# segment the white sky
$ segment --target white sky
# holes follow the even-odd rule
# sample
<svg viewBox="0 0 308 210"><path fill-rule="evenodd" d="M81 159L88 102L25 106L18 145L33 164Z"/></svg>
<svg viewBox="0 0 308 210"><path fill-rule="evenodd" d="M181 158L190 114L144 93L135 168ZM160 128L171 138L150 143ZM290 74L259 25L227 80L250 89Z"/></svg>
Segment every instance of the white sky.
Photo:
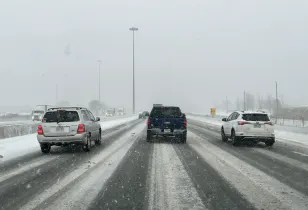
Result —
<svg viewBox="0 0 308 210"><path fill-rule="evenodd" d="M56 94L56 84L59 84L59 100L66 100L75 103L87 104L89 100L98 98L98 59L102 59L101 80L101 99L109 105L131 107L132 99L132 32L127 29L133 25L139 28L136 37L136 105L138 109L149 109L153 103L180 105L184 110L201 111L221 102L227 96L231 100L243 95L244 89L249 92L275 95L275 80L279 82L279 94L283 94L285 103L296 104L308 104L307 78L308 20L308 1L304 0L171 0L166 1L122 0L98 1L100 0L54 0L50 1L34 0L0 0L0 78L1 106L18 105L32 105L46 103L51 104L55 102ZM71 56L65 55L64 50L69 43L71 51Z"/></svg>

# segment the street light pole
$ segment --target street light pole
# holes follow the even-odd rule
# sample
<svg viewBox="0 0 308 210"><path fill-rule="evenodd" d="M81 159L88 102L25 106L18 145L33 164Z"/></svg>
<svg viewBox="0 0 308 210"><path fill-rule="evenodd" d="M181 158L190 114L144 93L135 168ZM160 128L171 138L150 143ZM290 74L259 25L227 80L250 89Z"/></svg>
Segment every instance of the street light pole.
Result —
<svg viewBox="0 0 308 210"><path fill-rule="evenodd" d="M101 64L101 60L98 60L98 99L100 103L100 98L101 96L100 91L101 89L100 87L101 83L100 85L101 79L100 72Z"/></svg>
<svg viewBox="0 0 308 210"><path fill-rule="evenodd" d="M135 71L134 67L135 69L134 53L134 35L135 31L138 31L138 28L134 27L128 29L133 32L133 114L135 114Z"/></svg>

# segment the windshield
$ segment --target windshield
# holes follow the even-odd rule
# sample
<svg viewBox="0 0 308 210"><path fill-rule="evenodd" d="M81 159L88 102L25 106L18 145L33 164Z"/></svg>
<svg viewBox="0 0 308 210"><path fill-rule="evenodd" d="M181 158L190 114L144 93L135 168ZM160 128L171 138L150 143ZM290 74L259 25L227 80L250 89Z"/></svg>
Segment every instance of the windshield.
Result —
<svg viewBox="0 0 308 210"><path fill-rule="evenodd" d="M179 108L177 107L154 107L151 112L150 117L163 117L161 116L166 117L181 117L182 114Z"/></svg>
<svg viewBox="0 0 308 210"><path fill-rule="evenodd" d="M46 113L43 118L43 122L49 123L54 122L76 122L80 120L79 117L78 112L74 111L55 111L51 112L46 112Z"/></svg>
<svg viewBox="0 0 308 210"><path fill-rule="evenodd" d="M308 210L308 0L0 0L0 210Z"/></svg>

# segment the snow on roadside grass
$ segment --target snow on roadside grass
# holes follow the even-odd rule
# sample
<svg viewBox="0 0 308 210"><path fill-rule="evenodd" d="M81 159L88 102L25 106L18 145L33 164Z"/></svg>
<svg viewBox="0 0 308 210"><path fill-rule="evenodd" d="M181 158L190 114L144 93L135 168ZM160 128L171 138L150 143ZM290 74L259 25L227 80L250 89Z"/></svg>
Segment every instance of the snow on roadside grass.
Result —
<svg viewBox="0 0 308 210"><path fill-rule="evenodd" d="M4 161L8 161L8 160L23 156L27 154L38 152L40 152L40 147L36 137L37 134L32 134L28 135L20 136L0 140L0 163ZM119 119L107 121L105 123L104 121L100 123L103 131L104 130L135 120L138 117L134 116L132 117Z"/></svg>
<svg viewBox="0 0 308 210"><path fill-rule="evenodd" d="M279 141L287 143L299 143L308 146L308 135L306 134L298 133L294 132L275 129L275 132L276 140ZM207 117L195 116L190 115L186 118L193 120L203 122L207 124L210 124L218 128L218 132L220 127L223 123L220 119Z"/></svg>

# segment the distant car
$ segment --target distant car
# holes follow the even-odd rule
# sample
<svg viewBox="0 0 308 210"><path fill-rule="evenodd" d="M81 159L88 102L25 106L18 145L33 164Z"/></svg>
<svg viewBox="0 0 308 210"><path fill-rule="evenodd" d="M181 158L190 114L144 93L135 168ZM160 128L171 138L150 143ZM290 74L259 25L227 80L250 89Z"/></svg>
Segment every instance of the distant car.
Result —
<svg viewBox="0 0 308 210"><path fill-rule="evenodd" d="M139 119L140 119L144 118L149 117L149 112L147 111L142 111L144 112L139 112Z"/></svg>
<svg viewBox="0 0 308 210"><path fill-rule="evenodd" d="M37 139L40 145L42 153L49 153L52 145L61 146L72 144L77 144L82 145L82 149L85 151L89 151L91 146L91 142L94 141L96 145L101 145L101 126L99 122L100 118L99 117L95 118L91 112L85 108L79 107L62 107L56 108L48 109L44 116L40 125L38 125L37 134Z"/></svg>
<svg viewBox="0 0 308 210"><path fill-rule="evenodd" d="M187 124L186 115L182 113L179 107L169 106L156 106L158 107L153 107L147 122L147 141L151 141L152 140L154 136L168 136L179 137L179 138L182 143L186 143L187 135Z"/></svg>
<svg viewBox="0 0 308 210"><path fill-rule="evenodd" d="M126 115L125 109L123 108L118 108L117 110L117 114L118 116L122 116Z"/></svg>
<svg viewBox="0 0 308 210"><path fill-rule="evenodd" d="M145 118L150 116L148 115L150 115L148 111L144 111L143 114L144 119Z"/></svg>
<svg viewBox="0 0 308 210"><path fill-rule="evenodd" d="M139 119L143 118L143 112L139 112L138 117Z"/></svg>
<svg viewBox="0 0 308 210"><path fill-rule="evenodd" d="M269 117L266 113L259 112L236 111L231 114L228 118L223 118L222 120L224 122L221 128L221 132L222 140L227 141L230 137L234 146L239 145L242 141L246 141L263 142L268 146L272 146L275 142L274 126Z"/></svg>
<svg viewBox="0 0 308 210"><path fill-rule="evenodd" d="M111 117L115 115L115 109L108 109L106 112L106 116L109 117Z"/></svg>

